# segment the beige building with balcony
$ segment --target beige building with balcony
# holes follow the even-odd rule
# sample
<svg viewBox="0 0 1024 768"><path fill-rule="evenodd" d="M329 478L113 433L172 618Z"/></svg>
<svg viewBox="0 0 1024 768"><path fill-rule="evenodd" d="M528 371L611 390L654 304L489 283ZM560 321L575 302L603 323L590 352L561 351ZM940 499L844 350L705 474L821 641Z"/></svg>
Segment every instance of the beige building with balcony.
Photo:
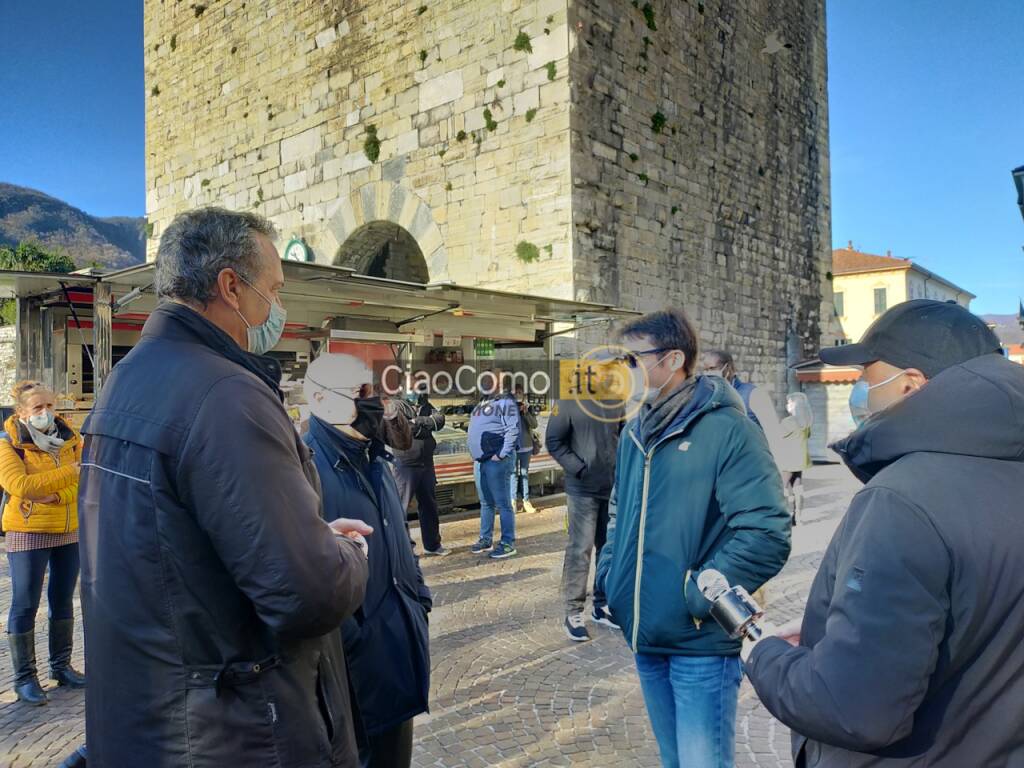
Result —
<svg viewBox="0 0 1024 768"><path fill-rule="evenodd" d="M947 301L952 300L968 308L974 295L908 259L870 254L855 250L851 241L846 248L833 250L833 291L835 311L842 328L843 338L836 343L853 343L859 341L874 320L892 306L909 300L926 298ZM837 461L838 457L828 446L849 434L855 427L849 408L848 401L853 385L861 376L860 368L827 366L816 360L810 360L797 367L797 378L801 390L808 396L815 419L809 447L812 459L822 461Z"/></svg>
<svg viewBox="0 0 1024 768"><path fill-rule="evenodd" d="M852 343L858 341L875 318L896 304L915 299L934 299L944 301L955 301L968 309L975 295L906 258L869 254L855 250L851 240L847 248L833 250L833 291L835 308L846 340Z"/></svg>

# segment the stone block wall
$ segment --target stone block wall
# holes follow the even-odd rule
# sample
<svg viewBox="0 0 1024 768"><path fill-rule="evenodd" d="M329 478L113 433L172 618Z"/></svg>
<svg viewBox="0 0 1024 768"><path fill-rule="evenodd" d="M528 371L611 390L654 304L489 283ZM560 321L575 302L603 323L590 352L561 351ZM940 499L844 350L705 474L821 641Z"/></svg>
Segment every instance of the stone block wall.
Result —
<svg viewBox="0 0 1024 768"><path fill-rule="evenodd" d="M371 222L397 223L415 239L430 279L614 304L644 310L675 303L685 307L699 327L704 344L731 348L744 375L770 387L780 402L785 391L786 333L797 334L802 357L809 357L835 328L828 275L831 265L824 0L217 0L192 3L145 0L147 100L147 214L155 229L150 254L169 219L182 210L212 204L264 213L279 226L283 239L302 236L324 264L343 259ZM363 239L354 247L362 260L375 241ZM589 341L607 341L604 328ZM530 263L515 256L520 243Z"/></svg>
<svg viewBox="0 0 1024 768"><path fill-rule="evenodd" d="M211 204L263 213L277 223L283 238L304 237L320 262L333 263L340 245L364 224L384 219L402 225L417 239L431 278L572 297L567 0L268 0L209 0L202 4L146 0L147 215L154 226L150 257L166 224L180 211ZM536 247L537 259L526 264L515 255L521 241ZM380 155L372 162L364 149L374 129ZM522 32L530 48L514 45Z"/></svg>
<svg viewBox="0 0 1024 768"><path fill-rule="evenodd" d="M813 356L832 317L828 129L824 3L819 0L664 0L632 3L622 0L572 0L568 19L574 35L570 60L573 199L574 277L577 298L651 310L670 304L683 306L700 328L702 343L732 350L744 375L772 387L778 401L784 399L786 328L794 328L804 356Z"/></svg>
<svg viewBox="0 0 1024 768"><path fill-rule="evenodd" d="M0 405L8 405L13 403L13 397L10 392L16 382L17 366L15 325L2 325L0 329Z"/></svg>

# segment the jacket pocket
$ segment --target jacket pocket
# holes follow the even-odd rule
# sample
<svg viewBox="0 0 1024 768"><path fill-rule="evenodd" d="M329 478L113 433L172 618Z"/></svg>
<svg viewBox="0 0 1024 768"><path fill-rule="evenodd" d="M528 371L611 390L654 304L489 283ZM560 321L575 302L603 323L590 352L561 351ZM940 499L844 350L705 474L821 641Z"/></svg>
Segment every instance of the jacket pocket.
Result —
<svg viewBox="0 0 1024 768"><path fill-rule="evenodd" d="M337 681L333 666L328 654L321 655L318 670L316 688L318 706L327 745L334 744L343 724L340 714L342 710L342 705L337 696Z"/></svg>
<svg viewBox="0 0 1024 768"><path fill-rule="evenodd" d="M277 702L265 694L262 680L258 679L221 688L211 684L188 688L186 692L186 720L191 768L222 768L227 765L236 765L242 757L250 764L273 764L275 757L274 728L279 716Z"/></svg>

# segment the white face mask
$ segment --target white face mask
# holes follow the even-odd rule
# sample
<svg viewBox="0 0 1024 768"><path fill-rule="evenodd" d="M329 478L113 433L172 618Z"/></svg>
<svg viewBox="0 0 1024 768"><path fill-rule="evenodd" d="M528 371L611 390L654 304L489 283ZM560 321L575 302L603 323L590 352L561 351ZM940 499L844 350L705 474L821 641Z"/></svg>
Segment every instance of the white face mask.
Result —
<svg viewBox="0 0 1024 768"><path fill-rule="evenodd" d="M658 398L661 392L668 383L671 377L659 386L646 386L642 391L642 396L634 398L646 403L652 403ZM639 385L649 380L649 369L645 372L647 377L636 368L636 372L634 380L634 392L641 391ZM652 368L655 368L663 362L673 352L670 352L658 360ZM678 369L672 368L673 373Z"/></svg>
<svg viewBox="0 0 1024 768"><path fill-rule="evenodd" d="M55 417L53 411L46 410L41 413L31 415L28 420L29 424L37 430L45 432L54 424Z"/></svg>

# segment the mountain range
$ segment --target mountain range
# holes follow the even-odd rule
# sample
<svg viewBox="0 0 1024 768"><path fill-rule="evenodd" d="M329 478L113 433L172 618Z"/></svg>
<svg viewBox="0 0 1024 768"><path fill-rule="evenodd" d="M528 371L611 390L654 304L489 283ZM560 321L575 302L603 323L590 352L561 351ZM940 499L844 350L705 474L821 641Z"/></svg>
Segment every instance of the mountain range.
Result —
<svg viewBox="0 0 1024 768"><path fill-rule="evenodd" d="M48 248L66 252L78 266L88 266L95 263L108 268L125 268L145 261L147 221L142 217L94 217L56 198L33 189L0 182L0 245L16 245L23 241L35 241Z"/></svg>

